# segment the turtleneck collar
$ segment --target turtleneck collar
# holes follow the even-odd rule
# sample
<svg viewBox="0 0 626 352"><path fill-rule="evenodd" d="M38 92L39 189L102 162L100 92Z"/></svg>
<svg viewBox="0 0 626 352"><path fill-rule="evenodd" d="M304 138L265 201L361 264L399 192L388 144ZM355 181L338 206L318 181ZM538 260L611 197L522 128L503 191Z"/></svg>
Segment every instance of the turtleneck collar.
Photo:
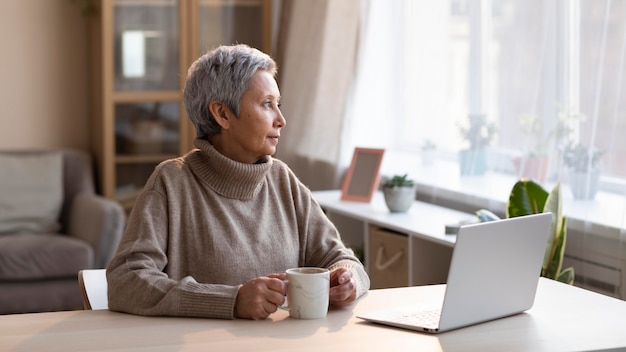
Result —
<svg viewBox="0 0 626 352"><path fill-rule="evenodd" d="M263 185L266 176L272 166L272 158L268 156L264 161L253 164L243 163L235 161L221 154L206 140L198 138L194 140L194 145L201 150L189 154L189 160L191 169L205 184L219 194L225 197L237 199L251 199L258 193Z"/></svg>

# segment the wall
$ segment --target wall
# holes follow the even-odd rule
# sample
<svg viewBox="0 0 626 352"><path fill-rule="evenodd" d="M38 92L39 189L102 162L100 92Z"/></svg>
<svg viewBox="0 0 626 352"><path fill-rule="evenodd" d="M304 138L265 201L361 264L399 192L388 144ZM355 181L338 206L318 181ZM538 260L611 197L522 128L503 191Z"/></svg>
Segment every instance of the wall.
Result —
<svg viewBox="0 0 626 352"><path fill-rule="evenodd" d="M3 50L0 58L0 149L63 147L72 147L89 150L88 77L86 19L81 15L80 10L68 0L0 0L0 42Z"/></svg>

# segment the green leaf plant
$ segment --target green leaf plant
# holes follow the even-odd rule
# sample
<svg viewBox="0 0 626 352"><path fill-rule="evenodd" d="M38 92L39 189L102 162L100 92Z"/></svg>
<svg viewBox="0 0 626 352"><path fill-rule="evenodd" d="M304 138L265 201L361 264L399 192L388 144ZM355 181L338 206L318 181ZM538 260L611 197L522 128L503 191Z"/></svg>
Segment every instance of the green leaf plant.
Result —
<svg viewBox="0 0 626 352"><path fill-rule="evenodd" d="M405 175L394 175L392 178L388 179L384 182L383 183L383 187L413 187L414 183L414 180L408 178L408 174L403 174Z"/></svg>
<svg viewBox="0 0 626 352"><path fill-rule="evenodd" d="M541 276L572 285L574 281L574 269L571 267L564 269L562 268L566 239L566 217L562 212L562 198L560 190L560 185L558 182L549 194L540 184L529 179L523 178L518 181L514 186L510 194L505 217L510 218L545 212L551 212L553 217L541 271ZM481 222L497 220L500 218L490 211L485 209L481 209L475 213Z"/></svg>

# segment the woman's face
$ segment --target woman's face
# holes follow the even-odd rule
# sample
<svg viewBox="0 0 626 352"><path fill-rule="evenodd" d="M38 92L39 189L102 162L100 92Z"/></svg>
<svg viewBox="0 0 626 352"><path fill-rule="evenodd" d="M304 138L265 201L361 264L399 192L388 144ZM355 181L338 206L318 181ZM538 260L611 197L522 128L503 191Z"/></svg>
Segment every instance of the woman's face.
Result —
<svg viewBox="0 0 626 352"><path fill-rule="evenodd" d="M223 153L232 159L240 162L253 163L266 156L275 154L280 134L281 128L285 126L286 122L279 108L280 94L276 81L271 74L263 70L258 70L252 78L248 88L240 102L240 117L230 119L228 128L222 128Z"/></svg>

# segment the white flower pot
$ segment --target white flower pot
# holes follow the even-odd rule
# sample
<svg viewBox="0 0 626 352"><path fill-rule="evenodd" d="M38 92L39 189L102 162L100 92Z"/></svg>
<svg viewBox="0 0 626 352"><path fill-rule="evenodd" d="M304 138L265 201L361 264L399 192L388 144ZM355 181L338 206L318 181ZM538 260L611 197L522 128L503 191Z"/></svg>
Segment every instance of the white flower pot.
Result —
<svg viewBox="0 0 626 352"><path fill-rule="evenodd" d="M425 149L427 150L422 150L421 155L421 157L422 165L428 167L433 165L435 160L435 153L434 149Z"/></svg>
<svg viewBox="0 0 626 352"><path fill-rule="evenodd" d="M600 171L583 172L579 172L571 171L569 174L569 186L575 199L586 200L594 199L599 187Z"/></svg>
<svg viewBox="0 0 626 352"><path fill-rule="evenodd" d="M459 151L459 162L460 172L461 176L477 176L484 175L487 170L487 155L485 150L481 149L467 149Z"/></svg>
<svg viewBox="0 0 626 352"><path fill-rule="evenodd" d="M383 187L383 192L385 200L387 206L391 212L404 212L408 211L412 204L415 199L416 191L416 187L415 186L411 187Z"/></svg>

